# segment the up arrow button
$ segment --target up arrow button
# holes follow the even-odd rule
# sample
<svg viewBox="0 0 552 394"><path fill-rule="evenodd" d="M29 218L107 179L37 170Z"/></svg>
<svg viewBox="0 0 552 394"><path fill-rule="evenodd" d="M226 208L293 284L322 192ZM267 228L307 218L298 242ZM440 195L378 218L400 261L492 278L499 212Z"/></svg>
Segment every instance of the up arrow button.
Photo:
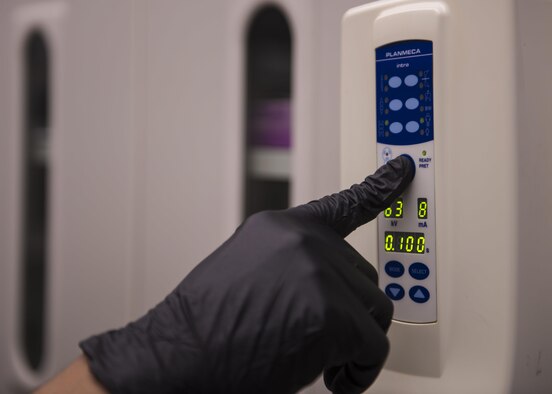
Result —
<svg viewBox="0 0 552 394"><path fill-rule="evenodd" d="M429 292L425 287L421 286L413 286L409 291L409 295L412 300L413 301L417 303L424 303L428 301L430 297L430 293Z"/></svg>

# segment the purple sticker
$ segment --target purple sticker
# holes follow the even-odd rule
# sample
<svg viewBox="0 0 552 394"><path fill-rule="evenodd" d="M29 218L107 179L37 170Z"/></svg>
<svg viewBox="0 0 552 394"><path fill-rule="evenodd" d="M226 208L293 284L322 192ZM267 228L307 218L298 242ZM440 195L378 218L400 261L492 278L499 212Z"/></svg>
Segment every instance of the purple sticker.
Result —
<svg viewBox="0 0 552 394"><path fill-rule="evenodd" d="M255 103L253 109L249 123L250 126L248 140L249 145L256 146L262 146L286 148L291 147L291 103L289 99L276 99L272 100L265 100Z"/></svg>

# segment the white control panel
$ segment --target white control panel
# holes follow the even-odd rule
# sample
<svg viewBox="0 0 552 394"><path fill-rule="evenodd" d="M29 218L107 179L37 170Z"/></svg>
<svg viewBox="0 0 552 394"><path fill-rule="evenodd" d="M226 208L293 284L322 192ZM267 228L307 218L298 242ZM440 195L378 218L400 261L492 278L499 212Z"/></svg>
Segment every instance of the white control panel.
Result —
<svg viewBox="0 0 552 394"><path fill-rule="evenodd" d="M411 323L433 323L437 321L437 312L435 204L434 110L433 93L433 42L426 40L407 40L387 44L376 48L376 139L378 167L384 164L389 160L403 154L409 155L416 163L416 176L406 192L378 217L378 259L381 288L393 302L395 307L394 320Z"/></svg>
<svg viewBox="0 0 552 394"><path fill-rule="evenodd" d="M552 393L552 310L547 304L552 272L549 241L552 230L552 211L540 203L552 194L552 135L550 129L552 78L547 77L552 59L552 51L543 51L543 44L552 34L552 1L474 0L386 0L373 2L348 10L343 20L341 79L341 186L347 187L375 170L387 160L408 153L416 163L416 174L411 186L387 212L353 232L347 241L378 269L381 288L394 303L394 319L388 331L390 352L383 371L369 391L373 393L491 393Z"/></svg>

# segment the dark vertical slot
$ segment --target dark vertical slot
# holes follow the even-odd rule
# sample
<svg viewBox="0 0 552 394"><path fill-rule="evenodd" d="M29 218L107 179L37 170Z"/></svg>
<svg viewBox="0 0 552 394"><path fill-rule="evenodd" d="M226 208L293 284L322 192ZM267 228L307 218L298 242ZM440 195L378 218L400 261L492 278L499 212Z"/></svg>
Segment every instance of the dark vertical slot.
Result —
<svg viewBox="0 0 552 394"><path fill-rule="evenodd" d="M245 190L244 213L246 217L261 210L287 208L289 204L290 177L289 170L289 157L292 140L291 125L291 85L292 39L289 25L285 15L276 6L265 6L258 11L251 20L247 34L246 45L247 89L246 108L247 124L246 141Z"/></svg>
<svg viewBox="0 0 552 394"><path fill-rule="evenodd" d="M23 67L24 74L23 116L24 133L23 144L23 192L21 269L22 275L22 303L20 311L20 328L23 351L29 366L36 371L40 368L44 350L46 278L48 235L48 130L50 118L49 54L43 35L38 32L31 32L25 42L23 52Z"/></svg>

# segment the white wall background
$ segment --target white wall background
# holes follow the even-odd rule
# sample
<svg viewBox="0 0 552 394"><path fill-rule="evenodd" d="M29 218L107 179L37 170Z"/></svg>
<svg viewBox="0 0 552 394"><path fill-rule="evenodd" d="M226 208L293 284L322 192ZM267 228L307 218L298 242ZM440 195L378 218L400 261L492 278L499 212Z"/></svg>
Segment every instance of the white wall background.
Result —
<svg viewBox="0 0 552 394"><path fill-rule="evenodd" d="M247 20L263 0L201 0L41 1L1 0L0 7L0 315L0 392L25 392L61 368L79 353L77 342L91 334L120 325L140 315L163 298L196 264L225 240L240 221L243 118L243 46ZM50 246L47 288L46 356L42 372L30 372L20 354L18 325L21 186L20 182L22 133L21 48L24 38L35 26L43 32L51 50L52 86ZM292 202L297 204L338 190L339 182L339 77L341 18L346 9L365 1L283 0L274 2L288 15L294 39L294 145Z"/></svg>

